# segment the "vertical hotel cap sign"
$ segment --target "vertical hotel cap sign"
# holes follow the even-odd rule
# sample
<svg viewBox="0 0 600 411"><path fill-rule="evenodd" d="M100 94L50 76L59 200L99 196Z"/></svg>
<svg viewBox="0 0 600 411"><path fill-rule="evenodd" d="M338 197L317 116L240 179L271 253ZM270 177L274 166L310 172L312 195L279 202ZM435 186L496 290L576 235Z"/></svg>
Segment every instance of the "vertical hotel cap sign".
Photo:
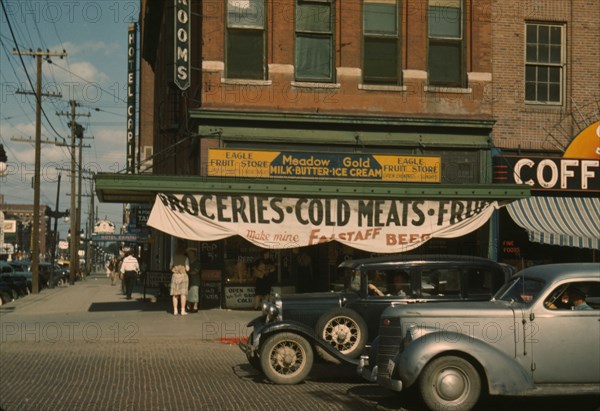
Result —
<svg viewBox="0 0 600 411"><path fill-rule="evenodd" d="M131 23L128 27L128 40L127 55L128 59L127 78L127 171L130 175L134 173L134 168L136 155L135 126L136 100L136 66L137 32L137 23Z"/></svg>
<svg viewBox="0 0 600 411"><path fill-rule="evenodd" d="M190 5L188 0L175 0L175 25L175 38L174 57L175 61L174 68L174 82L177 87L182 90L186 90L190 85L190 73L191 69L190 62Z"/></svg>

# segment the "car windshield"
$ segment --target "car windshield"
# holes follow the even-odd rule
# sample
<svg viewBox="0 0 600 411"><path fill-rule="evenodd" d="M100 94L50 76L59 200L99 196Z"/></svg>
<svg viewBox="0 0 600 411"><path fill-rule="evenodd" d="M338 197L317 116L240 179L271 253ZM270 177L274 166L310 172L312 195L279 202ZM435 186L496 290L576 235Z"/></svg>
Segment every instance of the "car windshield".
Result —
<svg viewBox="0 0 600 411"><path fill-rule="evenodd" d="M344 269L344 289L347 291L356 292L360 292L361 288L361 274L360 270L348 269Z"/></svg>
<svg viewBox="0 0 600 411"><path fill-rule="evenodd" d="M544 286L545 282L535 279L518 277L508 282L498 291L494 297L495 299L510 302L517 302L529 305L535 300L537 296Z"/></svg>

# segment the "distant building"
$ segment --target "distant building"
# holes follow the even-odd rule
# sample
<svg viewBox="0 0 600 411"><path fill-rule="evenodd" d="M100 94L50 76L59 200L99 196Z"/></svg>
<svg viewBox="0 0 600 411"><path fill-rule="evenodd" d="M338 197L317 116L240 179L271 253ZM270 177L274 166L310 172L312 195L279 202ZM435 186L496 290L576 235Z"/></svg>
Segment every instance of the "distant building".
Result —
<svg viewBox="0 0 600 411"><path fill-rule="evenodd" d="M34 216L33 211L33 205L13 204L0 203L0 210L3 211L7 220L16 220L16 233L12 234L5 234L5 242L10 242L16 245L15 253L19 251L25 255L29 255L32 249L31 245L33 221ZM42 260L49 258L50 254L49 246L52 241L51 234L50 221L46 219L46 212L50 210L46 205L40 204L39 226L40 230L39 236L40 244L39 250Z"/></svg>

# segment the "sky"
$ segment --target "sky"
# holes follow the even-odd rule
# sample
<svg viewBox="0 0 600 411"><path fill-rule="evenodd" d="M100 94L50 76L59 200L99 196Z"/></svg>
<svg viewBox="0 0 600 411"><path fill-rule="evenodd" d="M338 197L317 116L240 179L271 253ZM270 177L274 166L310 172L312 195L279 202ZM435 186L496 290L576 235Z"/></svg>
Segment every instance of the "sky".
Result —
<svg viewBox="0 0 600 411"><path fill-rule="evenodd" d="M83 163L83 168L106 172L115 172L126 168L126 109L127 39L128 23L137 22L139 15L139 1L0 0L3 6L0 10L0 141L4 146L8 159L8 175L0 178L0 190L6 204L33 204L34 193L33 186L35 148L33 143L18 141L14 139L35 139L35 95L17 94L17 90L32 91L26 72L35 88L36 81L36 58L26 55L14 55L13 50L27 51L40 49L52 52L67 52L66 58L52 57L42 63L42 92L47 93L60 93L62 97L42 97L42 141L70 141L69 117L55 113L70 113L69 100L75 100L78 104L77 113L91 115L78 117L77 121L85 128L84 136ZM42 144L41 157L41 181L40 202L55 210L59 171L62 175L58 210L70 209L70 154L68 148L50 144ZM95 204L98 219L109 219L117 228L122 226L122 204L99 203L96 197ZM91 180L82 180L82 221L87 221L90 203ZM69 228L69 223L59 220L59 230L63 239Z"/></svg>

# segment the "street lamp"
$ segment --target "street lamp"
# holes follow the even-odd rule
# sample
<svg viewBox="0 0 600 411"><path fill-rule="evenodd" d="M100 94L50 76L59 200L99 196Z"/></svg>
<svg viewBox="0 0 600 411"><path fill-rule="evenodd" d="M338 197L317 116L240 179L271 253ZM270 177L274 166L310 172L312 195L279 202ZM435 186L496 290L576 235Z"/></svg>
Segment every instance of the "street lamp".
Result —
<svg viewBox="0 0 600 411"><path fill-rule="evenodd" d="M7 157L3 144L0 144L0 176L4 176L7 172L8 167L7 166Z"/></svg>

